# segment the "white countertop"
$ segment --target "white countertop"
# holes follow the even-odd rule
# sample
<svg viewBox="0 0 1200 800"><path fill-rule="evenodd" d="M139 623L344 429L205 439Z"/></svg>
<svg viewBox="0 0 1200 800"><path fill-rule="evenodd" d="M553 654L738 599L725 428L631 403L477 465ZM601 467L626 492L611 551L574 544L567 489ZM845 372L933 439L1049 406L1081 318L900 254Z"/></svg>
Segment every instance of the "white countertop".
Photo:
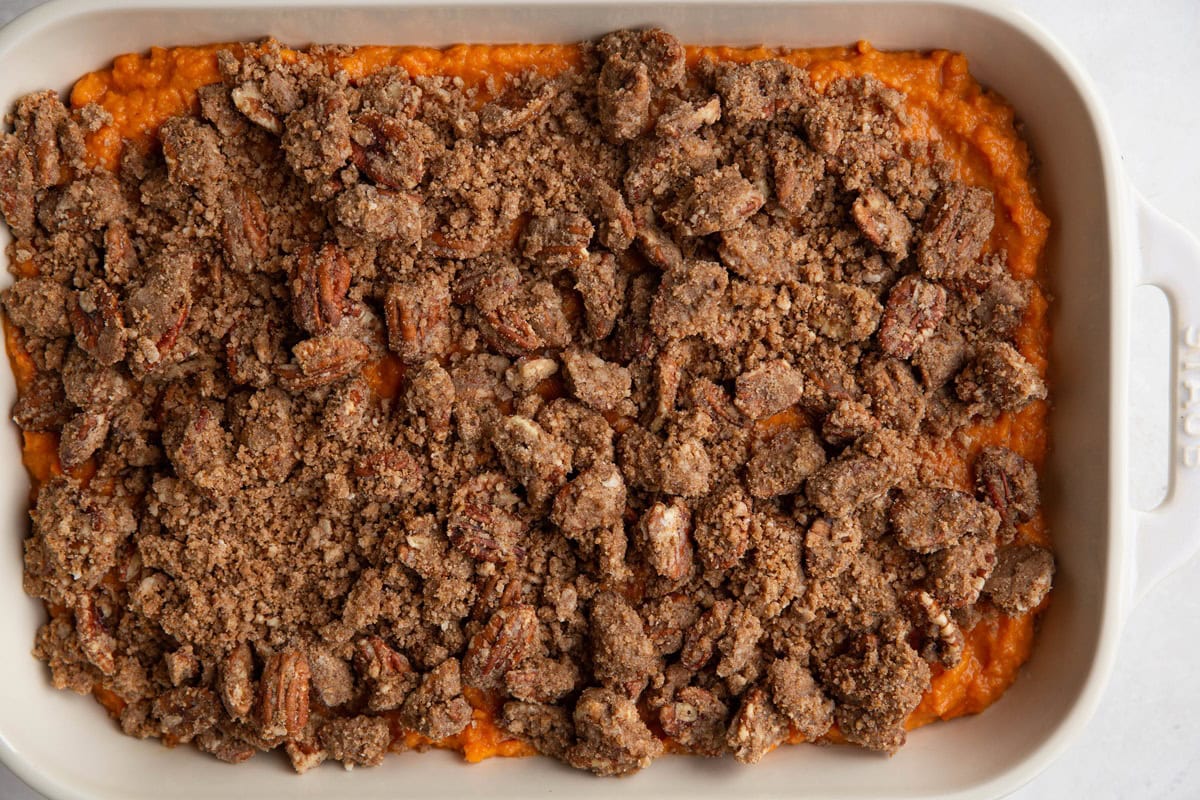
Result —
<svg viewBox="0 0 1200 800"><path fill-rule="evenodd" d="M1200 680L1195 679L1200 650L1200 561L1196 559L1161 584L1132 614L1123 635L1117 665L1098 712L1081 738L1049 769L1012 797L1027 800L1046 798L1200 798ZM1066 44L1091 76L1108 108L1131 179L1152 204L1200 236L1200 78L1200 0L1011 0ZM1143 477L1134 490L1135 498L1161 496L1167 455L1161 434L1134 439L1134 473ZM0 765L0 800L36 800L40 798ZM40 0L0 0L1 25ZM1155 353L1164 410L1166 401L1166 340L1161 338L1162 351Z"/></svg>

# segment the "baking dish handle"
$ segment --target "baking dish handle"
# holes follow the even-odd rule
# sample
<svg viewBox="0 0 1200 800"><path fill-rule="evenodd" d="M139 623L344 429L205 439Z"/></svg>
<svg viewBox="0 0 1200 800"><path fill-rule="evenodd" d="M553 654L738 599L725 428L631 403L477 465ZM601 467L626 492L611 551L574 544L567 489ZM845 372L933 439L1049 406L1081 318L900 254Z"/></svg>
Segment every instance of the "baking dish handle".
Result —
<svg viewBox="0 0 1200 800"><path fill-rule="evenodd" d="M1165 293L1171 309L1171 454L1167 498L1154 510L1136 512L1134 602L1140 601L1153 586L1200 551L1200 240L1151 206L1141 195L1136 196L1140 271L1139 284L1156 286Z"/></svg>

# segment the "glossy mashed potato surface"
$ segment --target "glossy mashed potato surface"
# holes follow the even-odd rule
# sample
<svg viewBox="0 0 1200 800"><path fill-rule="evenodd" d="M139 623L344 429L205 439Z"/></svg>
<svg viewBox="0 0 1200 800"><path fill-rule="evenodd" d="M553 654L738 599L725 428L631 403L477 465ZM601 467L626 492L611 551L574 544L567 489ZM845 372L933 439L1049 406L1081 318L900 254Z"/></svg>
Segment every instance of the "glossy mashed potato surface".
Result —
<svg viewBox="0 0 1200 800"><path fill-rule="evenodd" d="M688 48L691 64L702 58L741 61L778 57L807 69L819 91L839 76L869 75L906 94L907 136L939 143L944 157L957 166L957 179L992 190L996 199L996 221L987 250L1006 252L1010 270L1017 277L1035 279L1033 294L1016 338L1022 354L1044 374L1049 340L1046 296L1040 287L1041 257L1050 223L1039 208L1029 174L1030 154L1014 128L1013 111L1000 97L983 89L969 74L965 57L951 52L883 52L863 42L852 47L788 50L714 47ZM89 152L96 162L116 167L124 139L152 145L159 125L170 116L196 111L196 89L218 80L216 46L162 49L116 57L111 68L85 75L74 85L70 100L75 108L95 101L112 114L113 122L89 136ZM951 671L935 667L932 686L908 722L908 728L983 710L1006 690L1030 654L1038 609L1022 617L987 619L967 634L963 661ZM414 75L433 74L458 77L486 98L507 76L532 67L549 75L580 63L580 50L574 45L459 45L442 50L418 47L363 47L329 54L356 80L387 66L401 66ZM992 444L1009 447L1041 468L1047 450L1047 403L1036 400L1020 412L975 425L922 454L929 464L969 491L970 465L981 446ZM470 695L477 722L459 735L433 744L462 751L468 760L533 753L528 746L507 738L492 723L495 710L489 698L478 693ZM36 484L62 471L57 462L55 434L25 433L24 462ZM18 387L31 380L33 367L11 329L6 334ZM403 378L393 366L382 362L371 371L382 394L394 394ZM1019 529L1018 542L1050 544L1041 512ZM416 747L432 744L394 724L397 745ZM98 697L112 711L119 711L119 698Z"/></svg>

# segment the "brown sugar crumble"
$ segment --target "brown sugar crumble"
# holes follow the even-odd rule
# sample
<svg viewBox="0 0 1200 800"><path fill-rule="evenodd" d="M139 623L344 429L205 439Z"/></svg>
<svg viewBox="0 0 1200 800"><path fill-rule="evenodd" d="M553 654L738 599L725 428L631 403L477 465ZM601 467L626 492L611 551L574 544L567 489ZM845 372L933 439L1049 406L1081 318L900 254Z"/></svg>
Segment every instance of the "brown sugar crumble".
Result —
<svg viewBox="0 0 1200 800"><path fill-rule="evenodd" d="M967 632L982 621L1031 613L1045 602L1056 563L1048 549L1017 534L1040 509L1036 466L1009 448L989 445L974 459L966 488L928 454L983 422L1047 398L1042 365L1028 361L1015 337L1033 286L985 247L998 213L991 192L962 182L936 142L905 139L903 94L870 77L838 77L818 92L806 71L783 60L693 61L667 32L622 30L581 46L579 64L549 77L530 69L489 90L391 68L353 80L324 47L293 53L270 41L219 52L220 82L199 91L198 114L173 117L160 128L161 151L129 143L115 172L86 159L85 136L105 123L103 108L69 112L52 91L22 97L0 142L0 209L15 238L8 256L17 280L3 295L11 341L30 371L12 415L25 434L54 434L58 466L38 489L25 551L25 589L51 612L34 645L57 687L102 696L127 735L187 744L231 763L280 747L300 773L330 758L348 767L380 764L386 752L466 734L482 711L499 731L569 765L604 775L632 773L670 749L755 763L782 742L835 739L894 753L935 675L961 663Z"/></svg>

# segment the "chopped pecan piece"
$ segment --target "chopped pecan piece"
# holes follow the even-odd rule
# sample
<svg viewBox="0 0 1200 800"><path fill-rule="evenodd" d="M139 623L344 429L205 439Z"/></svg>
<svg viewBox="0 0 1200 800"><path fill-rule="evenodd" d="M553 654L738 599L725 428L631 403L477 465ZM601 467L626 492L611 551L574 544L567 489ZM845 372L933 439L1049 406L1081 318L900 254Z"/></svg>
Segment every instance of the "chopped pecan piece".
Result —
<svg viewBox="0 0 1200 800"><path fill-rule="evenodd" d="M169 178L173 182L200 189L207 189L222 180L227 167L220 148L220 138L215 129L199 120L185 116L169 118L161 127L159 133Z"/></svg>
<svg viewBox="0 0 1200 800"><path fill-rule="evenodd" d="M254 706L255 692L253 677L254 662L252 652L248 644L243 642L225 655L219 663L216 680L216 689L223 705L230 717L236 720L246 720Z"/></svg>
<svg viewBox="0 0 1200 800"><path fill-rule="evenodd" d="M369 709L376 712L389 711L400 707L417 683L418 676L413 670L407 658L389 647L381 637L373 636L362 639L356 644L353 661L357 673L368 683L370 690L367 702Z"/></svg>
<svg viewBox="0 0 1200 800"><path fill-rule="evenodd" d="M785 428L756 447L753 455L747 465L746 482L752 496L758 498L765 498L798 492L806 479L826 462L826 454L815 433L811 428L796 430Z"/></svg>
<svg viewBox="0 0 1200 800"><path fill-rule="evenodd" d="M574 737L574 725L568 710L561 706L530 702L509 702L504 704L497 722L500 728L507 733L531 744L541 753L554 758L563 758Z"/></svg>
<svg viewBox="0 0 1200 800"><path fill-rule="evenodd" d="M832 445L847 445L862 436L879 429L881 423L860 403L851 399L840 399L822 423L822 436Z"/></svg>
<svg viewBox="0 0 1200 800"><path fill-rule="evenodd" d="M84 411L76 415L62 427L59 444L59 459L63 469L70 471L81 465L101 447L108 436L110 427L110 420L107 415Z"/></svg>
<svg viewBox="0 0 1200 800"><path fill-rule="evenodd" d="M816 291L809 312L808 322L817 331L836 342L847 343L865 340L874 333L879 323L882 308L873 294L861 287L843 283L822 284Z"/></svg>
<svg viewBox="0 0 1200 800"><path fill-rule="evenodd" d="M215 726L218 720L219 707L216 699L212 692L206 689L193 687L183 687L169 690L155 698L151 707L151 713L158 724L160 733L164 740L171 744L186 743Z"/></svg>
<svg viewBox="0 0 1200 800"><path fill-rule="evenodd" d="M422 202L419 196L406 192L378 188L365 184L357 184L338 195L334 203L334 213L338 222L358 236L371 241L390 241L405 245L415 244L422 239Z"/></svg>
<svg viewBox="0 0 1200 800"><path fill-rule="evenodd" d="M961 662L965 641L962 631L950 614L945 611L934 597L927 591L917 590L912 598L924 620L924 625L927 634L931 634L931 639L922 649L922 656L930 661L938 661L948 668L953 668Z"/></svg>
<svg viewBox="0 0 1200 800"><path fill-rule="evenodd" d="M389 724L385 718L363 715L355 717L331 719L323 723L318 732L318 739L330 757L348 766L377 766L383 762L392 738Z"/></svg>
<svg viewBox="0 0 1200 800"><path fill-rule="evenodd" d="M806 72L777 58L725 66L717 76L716 89L723 101L725 117L737 126L775 118L778 114L810 99L811 90Z"/></svg>
<svg viewBox="0 0 1200 800"><path fill-rule="evenodd" d="M81 649L89 662L106 675L112 675L116 671L115 650L118 642L108 631L92 594L84 592L77 597L74 610L75 616L75 630Z"/></svg>
<svg viewBox="0 0 1200 800"><path fill-rule="evenodd" d="M246 82L232 89L230 95L235 108L243 114L250 121L276 135L281 135L283 127L278 116L275 111L267 101L258 87L252 83Z"/></svg>
<svg viewBox="0 0 1200 800"><path fill-rule="evenodd" d="M719 120L721 115L721 104L719 96L711 96L708 100L695 104L685 100L677 99L669 105L658 117L655 124L656 135L676 138L683 135L693 133L703 127L713 124Z"/></svg>
<svg viewBox="0 0 1200 800"><path fill-rule="evenodd" d="M594 465L580 473L559 491L555 498L550 520L568 537L577 538L591 530L615 525L621 522L626 506L626 487L619 470L611 462Z"/></svg>
<svg viewBox="0 0 1200 800"><path fill-rule="evenodd" d="M544 113L559 92L559 86L555 82L534 80L527 76L525 81L508 91L498 99L489 103L479 111L480 129L489 136L501 136L515 133L531 123Z"/></svg>
<svg viewBox="0 0 1200 800"><path fill-rule="evenodd" d="M38 278L23 278L16 281L4 294L3 301L4 309L11 321L28 335L49 338L55 338L70 335L72 328L67 309L72 305L70 292L59 282Z"/></svg>
<svg viewBox="0 0 1200 800"><path fill-rule="evenodd" d="M613 410L630 395L631 373L627 368L604 360L591 352L576 348L570 348L561 355L568 387L578 400L597 411L605 412Z"/></svg>
<svg viewBox="0 0 1200 800"><path fill-rule="evenodd" d="M827 514L836 517L846 515L864 504L881 496L891 488L891 470L884 461L870 456L853 453L848 453L828 463L809 478L806 485L808 501Z"/></svg>
<svg viewBox="0 0 1200 800"><path fill-rule="evenodd" d="M701 615L697 622L686 632L680 654L680 662L685 668L696 671L700 670L709 662L716 651L717 643L724 633L733 607L733 601L722 600L715 603Z"/></svg>
<svg viewBox="0 0 1200 800"><path fill-rule="evenodd" d="M410 412L423 418L424 424L429 433L435 441L444 441L449 434L451 427L451 417L455 396L455 388L450 374L435 361L428 361L412 376L405 398Z"/></svg>
<svg viewBox="0 0 1200 800"><path fill-rule="evenodd" d="M556 702L576 689L580 679L579 669L570 660L556 661L536 657L532 657L525 660L522 666L510 670L506 673L504 684L508 693L518 700L542 703Z"/></svg>
<svg viewBox="0 0 1200 800"><path fill-rule="evenodd" d="M571 449L533 420L519 415L506 417L493 432L493 444L500 459L511 476L525 485L533 501L537 498L549 499L566 481L567 474L571 471Z"/></svg>
<svg viewBox="0 0 1200 800"><path fill-rule="evenodd" d="M601 38L597 45L597 50L608 59L618 56L646 65L651 79L655 86L662 89L669 89L677 86L684 80L686 64L684 46L673 36L657 27L643 30L623 30L610 33Z"/></svg>
<svg viewBox="0 0 1200 800"><path fill-rule="evenodd" d="M219 760L231 764L243 763L253 757L259 751L253 744L223 730L219 722L218 725L199 733L194 740L197 746L201 751L212 755Z"/></svg>
<svg viewBox="0 0 1200 800"><path fill-rule="evenodd" d="M870 396L874 415L884 426L906 433L914 432L924 418L926 407L924 392L917 382L908 364L898 359L885 357L873 358L865 359L861 369L860 386Z"/></svg>
<svg viewBox="0 0 1200 800"><path fill-rule="evenodd" d="M24 431L48 431L60 429L68 420L72 412L72 405L65 396L61 380L51 373L38 372L30 383L26 385L20 393L12 412L13 421Z"/></svg>
<svg viewBox="0 0 1200 800"><path fill-rule="evenodd" d="M969 535L960 538L954 545L941 549L928 557L928 567L931 578L931 592L943 607L954 609L965 607L976 602L996 564L996 546L994 538Z"/></svg>
<svg viewBox="0 0 1200 800"><path fill-rule="evenodd" d="M719 251L722 263L738 276L755 283L775 285L782 283L795 274L799 248L796 239L787 227L773 223L762 215L758 215L748 223L722 233Z"/></svg>
<svg viewBox="0 0 1200 800"><path fill-rule="evenodd" d="M611 334L625 303L625 278L618 271L616 260L610 253L592 253L586 261L574 267L575 287L582 297L588 332L594 339L603 339Z"/></svg>
<svg viewBox="0 0 1200 800"><path fill-rule="evenodd" d="M649 679L659 665L652 642L646 632L642 619L623 597L613 591L606 591L597 595L593 602L589 618L593 652L593 671L597 680L604 685L619 689L631 698L639 695Z"/></svg>
<svg viewBox="0 0 1200 800"><path fill-rule="evenodd" d="M905 740L904 721L917 706L929 684L930 672L928 664L904 641L881 641L876 634L867 634L854 640L847 652L834 658L825 669L825 686L838 702L834 717L844 735L852 742L872 749L894 752Z"/></svg>
<svg viewBox="0 0 1200 800"><path fill-rule="evenodd" d="M833 519L819 518L811 523L804 539L804 561L805 573L812 577L826 579L835 578L851 566L862 545L862 533L861 528L854 518L842 516Z"/></svg>
<svg viewBox="0 0 1200 800"><path fill-rule="evenodd" d="M825 173L825 162L823 157L794 139L785 146L781 147L774 153L773 168L773 175L776 198L781 206L788 212L795 215L803 213L816 193L817 187Z"/></svg>
<svg viewBox="0 0 1200 800"><path fill-rule="evenodd" d="M138 256L127 227L123 222L115 221L106 226L104 237L104 263L103 275L108 284L121 285L127 284L138 271Z"/></svg>
<svg viewBox="0 0 1200 800"><path fill-rule="evenodd" d="M918 370L925 388L929 391L939 389L959 371L966 359L966 344L963 335L954 327L943 322L923 343L912 358L913 366Z"/></svg>
<svg viewBox="0 0 1200 800"><path fill-rule="evenodd" d="M27 238L33 234L35 225L35 184L33 164L25 148L17 137L3 132L0 136L0 213L11 228L16 238Z"/></svg>
<svg viewBox="0 0 1200 800"><path fill-rule="evenodd" d="M706 568L716 570L730 568L737 564L749 546L751 518L751 501L738 483L734 482L726 485L703 503L696 518L694 534L699 558Z"/></svg>
<svg viewBox="0 0 1200 800"><path fill-rule="evenodd" d="M350 122L347 97L343 90L331 88L322 90L315 99L289 114L285 120L281 143L287 162L293 171L311 185L317 186L331 178L349 159L352 154Z"/></svg>

